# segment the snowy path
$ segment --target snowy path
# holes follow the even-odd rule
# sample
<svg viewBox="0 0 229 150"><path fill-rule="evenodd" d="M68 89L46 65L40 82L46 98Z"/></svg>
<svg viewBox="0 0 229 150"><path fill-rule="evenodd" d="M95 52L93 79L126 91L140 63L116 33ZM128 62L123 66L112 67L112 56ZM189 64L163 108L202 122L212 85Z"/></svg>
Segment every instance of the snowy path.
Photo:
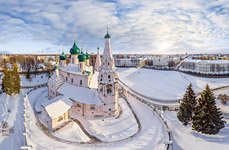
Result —
<svg viewBox="0 0 229 150"><path fill-rule="evenodd" d="M40 129L36 124L36 122L32 107L31 105L29 111L30 111L29 126L29 144L33 146L34 149L38 150L42 150L46 149L51 150L56 149L66 149L70 150L75 149L82 149L105 150L109 149L120 150L134 150L141 149L150 150L154 149L157 150L161 149L165 149L165 145L162 143L164 143L165 135L164 130L159 120L152 110L148 107L140 102L130 99L129 102L139 119L141 123L142 127L142 129L138 135L130 139L118 142L109 143L105 144L68 144L57 141L49 137L42 131ZM30 104L35 103L32 101L41 94L43 90L41 89L34 90L29 97L32 103Z"/></svg>
<svg viewBox="0 0 229 150"><path fill-rule="evenodd" d="M10 105L11 111L7 119L7 121L10 125L11 126L15 126L13 127L14 131L12 135L4 137L0 137L0 149L14 150L19 149L20 149L21 146L23 146L25 141L23 135L22 135L24 130L23 125L23 95L21 94L19 95L13 96L6 101L10 101L11 105L11 107Z"/></svg>

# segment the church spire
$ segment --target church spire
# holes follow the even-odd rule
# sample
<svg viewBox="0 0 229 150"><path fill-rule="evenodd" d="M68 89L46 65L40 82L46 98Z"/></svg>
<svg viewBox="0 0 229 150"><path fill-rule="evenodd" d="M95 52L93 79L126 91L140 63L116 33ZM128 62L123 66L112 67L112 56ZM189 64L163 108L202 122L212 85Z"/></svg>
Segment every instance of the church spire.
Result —
<svg viewBox="0 0 229 150"><path fill-rule="evenodd" d="M97 49L97 53L95 66L95 70L98 71L99 71L100 65L101 67L101 62L99 50L99 46Z"/></svg>
<svg viewBox="0 0 229 150"><path fill-rule="evenodd" d="M110 39L111 38L108 32L108 26L107 28L107 34L103 37L106 39Z"/></svg>
<svg viewBox="0 0 229 150"><path fill-rule="evenodd" d="M55 69L56 77L59 77L59 62L57 61L55 65Z"/></svg>
<svg viewBox="0 0 229 150"><path fill-rule="evenodd" d="M105 36L104 35L105 41L105 43L103 55L102 59L105 60L112 60L113 59L111 47L110 44L111 46L110 41L110 36L108 32L108 28L107 27L107 32Z"/></svg>

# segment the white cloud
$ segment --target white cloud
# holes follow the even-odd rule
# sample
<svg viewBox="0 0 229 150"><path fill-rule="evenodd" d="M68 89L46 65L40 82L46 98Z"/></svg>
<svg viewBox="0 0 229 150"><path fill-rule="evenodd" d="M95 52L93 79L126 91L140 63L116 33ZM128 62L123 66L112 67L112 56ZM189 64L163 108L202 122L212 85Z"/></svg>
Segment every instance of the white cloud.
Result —
<svg viewBox="0 0 229 150"><path fill-rule="evenodd" d="M0 0L0 49L7 50L12 41L19 41L16 43L21 43L21 47L30 47L25 43L26 39L35 45L45 43L44 45L52 47L55 46L65 45L65 47L70 47L74 39L74 33L76 33L78 45L90 50L90 52L95 51L97 46L103 47L103 37L106 31L106 27L109 26L112 39L112 46L115 53L169 53L184 52L194 53L198 48L198 52L211 52L215 49L229 49L229 22L228 17L229 5L228 1L214 1L210 2L205 0L187 1L174 0L164 1L138 1L120 0L116 2L96 1L72 1L56 0L58 1L47 0L35 1L37 0L13 1L6 1ZM19 44L14 50L20 49ZM25 41L20 42L21 38ZM33 48L31 52L35 51Z"/></svg>

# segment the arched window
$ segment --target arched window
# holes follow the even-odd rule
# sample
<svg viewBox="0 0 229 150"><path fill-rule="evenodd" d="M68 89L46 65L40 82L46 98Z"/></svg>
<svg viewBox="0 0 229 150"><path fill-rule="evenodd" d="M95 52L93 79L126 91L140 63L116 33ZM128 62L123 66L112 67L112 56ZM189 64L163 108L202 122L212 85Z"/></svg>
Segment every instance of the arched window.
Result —
<svg viewBox="0 0 229 150"><path fill-rule="evenodd" d="M73 78L71 78L71 82L73 83Z"/></svg>
<svg viewBox="0 0 229 150"><path fill-rule="evenodd" d="M107 88L107 94L111 94L112 92L112 85L108 85Z"/></svg>
<svg viewBox="0 0 229 150"><path fill-rule="evenodd" d="M67 76L66 78L66 82L68 80Z"/></svg>
<svg viewBox="0 0 229 150"><path fill-rule="evenodd" d="M108 63L108 67L110 65L109 61Z"/></svg>
<svg viewBox="0 0 229 150"><path fill-rule="evenodd" d="M80 85L82 85L82 80L80 80Z"/></svg>
<svg viewBox="0 0 229 150"><path fill-rule="evenodd" d="M101 92L103 92L103 88L101 86L100 91Z"/></svg>
<svg viewBox="0 0 229 150"><path fill-rule="evenodd" d="M108 79L112 78L110 77L112 76L108 75Z"/></svg>

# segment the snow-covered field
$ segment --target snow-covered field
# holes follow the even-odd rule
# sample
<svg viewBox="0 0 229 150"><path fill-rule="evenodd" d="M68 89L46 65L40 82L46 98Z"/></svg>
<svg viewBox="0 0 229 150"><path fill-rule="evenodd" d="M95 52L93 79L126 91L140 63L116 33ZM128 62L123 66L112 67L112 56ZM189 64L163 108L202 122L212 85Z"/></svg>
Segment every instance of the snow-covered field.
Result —
<svg viewBox="0 0 229 150"><path fill-rule="evenodd" d="M207 83L212 88L214 88L229 85L229 78L206 78L189 75L180 72L174 71L168 71L156 70L141 68L118 68L118 72L120 80L122 81L132 89L146 96L163 101L168 101L178 99L180 99L183 95L189 83L192 83L194 89L197 93L204 89Z"/></svg>
<svg viewBox="0 0 229 150"><path fill-rule="evenodd" d="M21 86L33 86L43 84L48 82L48 78L49 79L47 74L40 74L38 75L34 76L36 75L31 75L31 80L25 79L27 78L23 75L20 76L21 80Z"/></svg>
<svg viewBox="0 0 229 150"><path fill-rule="evenodd" d="M211 135L201 134L195 131L191 130L191 126L183 126L178 120L176 116L176 112L166 111L163 116L166 119L169 126L172 131L172 135L174 139L174 150L228 150L229 148L229 121L227 118L227 122L226 127L221 130L217 135Z"/></svg>

